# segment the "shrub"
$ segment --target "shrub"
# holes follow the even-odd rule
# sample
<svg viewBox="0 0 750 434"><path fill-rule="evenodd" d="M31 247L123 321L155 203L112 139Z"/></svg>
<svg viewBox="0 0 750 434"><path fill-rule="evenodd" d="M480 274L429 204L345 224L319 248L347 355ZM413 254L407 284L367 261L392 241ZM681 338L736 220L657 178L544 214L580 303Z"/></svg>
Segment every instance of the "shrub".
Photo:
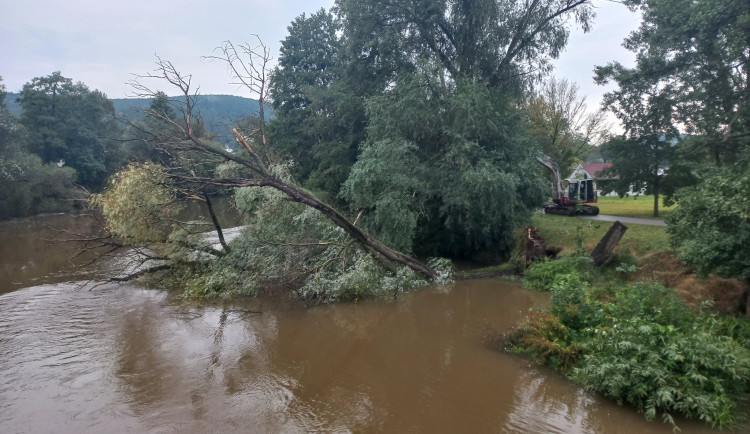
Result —
<svg viewBox="0 0 750 434"><path fill-rule="evenodd" d="M598 327L585 344L587 354L575 370L573 378L590 388L616 400L636 406L650 421L661 410L664 420L674 424L672 413L697 418L718 427L732 427L736 422L735 401L750 392L750 351L728 337L715 335L711 318L695 318L689 326L682 329L637 317L615 317L604 327Z"/></svg>
<svg viewBox="0 0 750 434"><path fill-rule="evenodd" d="M504 335L502 340L506 350L514 353L530 355L537 363L543 364L564 372L569 372L577 361L581 348L580 344L571 341L569 330L559 319L550 313L536 311L524 318L518 325Z"/></svg>
<svg viewBox="0 0 750 434"><path fill-rule="evenodd" d="M605 316L604 306L592 296L588 284L579 273L575 272L557 276L552 285L551 292L552 313L558 317L561 322L575 331L582 330L600 323Z"/></svg>
<svg viewBox="0 0 750 434"><path fill-rule="evenodd" d="M589 255L576 255L566 255L556 260L546 260L532 264L524 274L524 285L532 289L545 290L550 290L558 276L574 273L578 273L584 280L588 279L593 261Z"/></svg>

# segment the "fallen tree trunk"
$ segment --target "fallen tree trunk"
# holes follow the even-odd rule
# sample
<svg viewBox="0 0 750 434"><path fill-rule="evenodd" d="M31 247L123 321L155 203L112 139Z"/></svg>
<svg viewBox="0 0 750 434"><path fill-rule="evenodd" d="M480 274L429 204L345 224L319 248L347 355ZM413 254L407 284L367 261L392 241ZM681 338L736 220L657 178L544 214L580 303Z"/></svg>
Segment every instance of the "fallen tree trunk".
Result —
<svg viewBox="0 0 750 434"><path fill-rule="evenodd" d="M627 229L627 227L619 221L616 221L604 236L598 243L592 252L592 256L594 260L594 264L598 266L605 264L611 260L613 250L624 234Z"/></svg>

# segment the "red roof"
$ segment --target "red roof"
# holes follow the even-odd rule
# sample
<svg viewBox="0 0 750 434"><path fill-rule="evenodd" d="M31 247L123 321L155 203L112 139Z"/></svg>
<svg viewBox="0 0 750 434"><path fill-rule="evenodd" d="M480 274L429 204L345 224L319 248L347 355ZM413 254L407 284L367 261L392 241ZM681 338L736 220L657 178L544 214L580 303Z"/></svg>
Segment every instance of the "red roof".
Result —
<svg viewBox="0 0 750 434"><path fill-rule="evenodd" d="M582 167L592 176L595 178L599 178L598 173L604 169L612 166L612 163L581 163Z"/></svg>

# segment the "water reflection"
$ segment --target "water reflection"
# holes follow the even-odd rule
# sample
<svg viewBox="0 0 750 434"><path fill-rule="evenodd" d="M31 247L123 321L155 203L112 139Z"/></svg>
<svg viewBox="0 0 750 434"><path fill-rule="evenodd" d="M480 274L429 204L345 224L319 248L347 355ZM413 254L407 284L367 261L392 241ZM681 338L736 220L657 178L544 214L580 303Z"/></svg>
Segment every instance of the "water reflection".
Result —
<svg viewBox="0 0 750 434"><path fill-rule="evenodd" d="M104 285L93 289L64 284L33 287L0 296L0 424L5 432L428 432L621 433L670 433L668 425L646 422L631 410L620 408L543 369L528 366L527 360L490 350L480 340L485 327L505 331L531 307L545 304L545 294L526 291L499 280L460 282L452 287L413 293L395 301L371 302L306 309L293 303L261 300L214 305L185 304L163 292L146 290L127 285ZM697 424L685 424L685 432L710 432Z"/></svg>

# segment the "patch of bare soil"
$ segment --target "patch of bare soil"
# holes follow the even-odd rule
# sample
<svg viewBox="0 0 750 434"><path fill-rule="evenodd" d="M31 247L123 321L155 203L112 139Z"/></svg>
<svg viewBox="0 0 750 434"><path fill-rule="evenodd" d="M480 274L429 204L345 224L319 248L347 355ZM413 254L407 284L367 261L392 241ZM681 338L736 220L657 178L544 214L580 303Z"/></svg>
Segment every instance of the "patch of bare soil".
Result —
<svg viewBox="0 0 750 434"><path fill-rule="evenodd" d="M723 278L713 275L704 278L694 273L692 269L673 256L673 252L665 251L658 251L640 258L637 278L641 280L653 280L663 282L666 286L676 289L685 303L692 306L698 306L702 302L708 300L712 302L715 310L720 313L733 315L742 313L743 297L747 287L746 283L738 280Z"/></svg>

